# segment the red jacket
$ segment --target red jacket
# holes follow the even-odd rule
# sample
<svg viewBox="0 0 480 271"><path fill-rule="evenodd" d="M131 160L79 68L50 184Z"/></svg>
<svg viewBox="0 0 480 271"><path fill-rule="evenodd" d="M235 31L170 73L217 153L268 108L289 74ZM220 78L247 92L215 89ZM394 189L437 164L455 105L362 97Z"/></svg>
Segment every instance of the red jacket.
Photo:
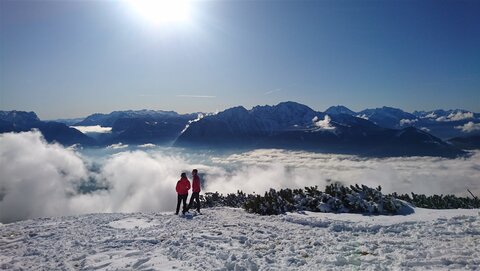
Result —
<svg viewBox="0 0 480 271"><path fill-rule="evenodd" d="M184 195L188 194L188 192L190 188L190 183L188 179L189 178L181 178L177 183L176 188L176 192L180 195Z"/></svg>
<svg viewBox="0 0 480 271"><path fill-rule="evenodd" d="M198 176L199 175L197 175L193 177L192 186L192 192L197 193L201 191L200 184L200 180Z"/></svg>

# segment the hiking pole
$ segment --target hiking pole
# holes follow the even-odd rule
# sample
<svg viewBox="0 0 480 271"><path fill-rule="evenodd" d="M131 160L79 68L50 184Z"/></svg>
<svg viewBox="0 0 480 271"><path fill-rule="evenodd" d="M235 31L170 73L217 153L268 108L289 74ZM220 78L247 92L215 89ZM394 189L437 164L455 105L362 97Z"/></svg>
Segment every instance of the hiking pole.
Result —
<svg viewBox="0 0 480 271"><path fill-rule="evenodd" d="M467 187L467 191L471 194L474 199L478 200L478 198L474 195L473 194Z"/></svg>

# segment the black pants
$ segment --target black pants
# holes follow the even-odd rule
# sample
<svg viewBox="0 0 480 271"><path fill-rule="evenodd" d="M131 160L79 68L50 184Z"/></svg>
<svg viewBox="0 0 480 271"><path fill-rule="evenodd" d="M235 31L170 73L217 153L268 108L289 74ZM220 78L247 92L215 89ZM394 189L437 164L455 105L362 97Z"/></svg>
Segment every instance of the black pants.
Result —
<svg viewBox="0 0 480 271"><path fill-rule="evenodd" d="M181 202L183 202L183 206L182 213L185 213L187 210L186 202L187 200L188 194L184 194L186 195L178 195L177 200L176 214L180 213L179 212Z"/></svg>
<svg viewBox="0 0 480 271"><path fill-rule="evenodd" d="M190 200L188 207L188 209L192 208L194 200L195 198L196 203L197 211L200 212L200 207L199 192L193 192L191 197Z"/></svg>

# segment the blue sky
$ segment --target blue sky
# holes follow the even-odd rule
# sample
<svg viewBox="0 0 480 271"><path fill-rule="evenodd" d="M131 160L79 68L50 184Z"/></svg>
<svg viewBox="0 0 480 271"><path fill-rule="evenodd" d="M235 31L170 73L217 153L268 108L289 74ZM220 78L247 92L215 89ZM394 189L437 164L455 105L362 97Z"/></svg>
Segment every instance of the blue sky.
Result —
<svg viewBox="0 0 480 271"><path fill-rule="evenodd" d="M248 107L290 100L306 104L316 110L324 110L331 105L343 104L354 110L386 105L401 108L408 111L459 108L480 112L480 1L232 1L226 0L192 1L191 18L188 23L155 25L146 21L124 1L0 1L0 109L36 111L42 119L85 116L92 113L128 109L158 109L182 112L215 111L238 105Z"/></svg>

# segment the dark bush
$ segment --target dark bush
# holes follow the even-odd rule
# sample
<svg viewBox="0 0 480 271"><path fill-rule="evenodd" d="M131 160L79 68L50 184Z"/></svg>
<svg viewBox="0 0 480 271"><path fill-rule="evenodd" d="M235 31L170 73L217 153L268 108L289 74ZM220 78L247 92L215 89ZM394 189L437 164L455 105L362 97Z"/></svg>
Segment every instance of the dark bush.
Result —
<svg viewBox="0 0 480 271"><path fill-rule="evenodd" d="M387 195L382 194L380 185L375 189L363 185L345 186L337 183L333 183L325 187L325 191L320 191L317 186L300 189L282 189L278 191L274 189L267 191L263 196L257 195L246 194L238 190L236 194L227 194L225 197L217 192L213 193L206 193L200 199L203 205L207 207L216 207L223 206L239 208L242 207L248 212L264 215L275 215L295 211L331 212L340 213L346 212L353 213L376 214L397 214L404 208L409 208L403 201L407 202L417 207L435 209L470 208L480 208L480 200L477 198L470 198L458 197L451 195L438 195L428 196L412 193L411 198L408 194L400 195L394 193Z"/></svg>

